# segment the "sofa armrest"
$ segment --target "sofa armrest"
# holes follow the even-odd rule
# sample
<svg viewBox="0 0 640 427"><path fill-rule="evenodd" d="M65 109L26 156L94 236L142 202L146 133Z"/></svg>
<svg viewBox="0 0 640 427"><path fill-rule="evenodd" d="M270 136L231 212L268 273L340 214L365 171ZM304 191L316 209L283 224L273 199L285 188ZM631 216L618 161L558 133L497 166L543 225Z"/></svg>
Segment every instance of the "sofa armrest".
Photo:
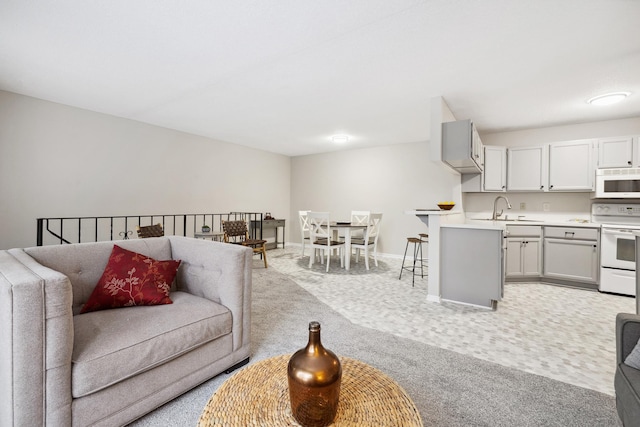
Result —
<svg viewBox="0 0 640 427"><path fill-rule="evenodd" d="M182 260L177 277L177 284L178 290L185 291L197 296L203 297L224 305L231 311L233 322L233 351L250 344L251 303L252 271L252 260L253 252L251 248L235 245L179 236L168 236L171 242L172 258Z"/></svg>
<svg viewBox="0 0 640 427"><path fill-rule="evenodd" d="M19 248L0 252L0 393L3 397L0 404L0 425L71 425L71 361L73 349L72 291L69 279L64 275L41 265Z"/></svg>
<svg viewBox="0 0 640 427"><path fill-rule="evenodd" d="M640 315L625 313L619 313L616 317L616 346L617 364L622 363L634 348L640 338Z"/></svg>

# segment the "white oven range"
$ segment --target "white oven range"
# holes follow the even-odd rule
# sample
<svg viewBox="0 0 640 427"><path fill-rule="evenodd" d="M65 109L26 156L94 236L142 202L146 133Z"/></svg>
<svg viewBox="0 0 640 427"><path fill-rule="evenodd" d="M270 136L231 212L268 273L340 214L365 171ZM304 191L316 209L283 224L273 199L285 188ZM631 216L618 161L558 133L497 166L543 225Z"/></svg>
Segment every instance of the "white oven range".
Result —
<svg viewBox="0 0 640 427"><path fill-rule="evenodd" d="M635 250L635 236L634 231L640 231L640 204L593 203L592 208L592 222L601 224L601 249L600 278L600 291L633 296L637 295L635 281L636 273Z"/></svg>

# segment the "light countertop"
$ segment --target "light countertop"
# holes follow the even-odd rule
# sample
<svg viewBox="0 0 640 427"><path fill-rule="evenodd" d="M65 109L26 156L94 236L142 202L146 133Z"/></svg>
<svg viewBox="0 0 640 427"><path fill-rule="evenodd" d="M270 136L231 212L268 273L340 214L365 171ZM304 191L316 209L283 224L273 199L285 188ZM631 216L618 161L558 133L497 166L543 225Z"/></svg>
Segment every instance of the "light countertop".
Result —
<svg viewBox="0 0 640 427"><path fill-rule="evenodd" d="M447 211L437 209L431 210L423 209L407 210L405 213L420 216L443 216L440 225L444 227L473 228L485 228L504 229L508 226L524 226L528 225L547 226L577 227L586 228L600 228L600 224L590 222L589 217L585 215L542 213L532 213L521 215L507 215L507 220L502 219L497 221L491 220L491 212L475 212L466 214L455 209Z"/></svg>
<svg viewBox="0 0 640 427"><path fill-rule="evenodd" d="M419 209L409 210L405 211L405 214L421 216L430 215L443 215L462 214L462 212L454 210L442 210L437 208L435 209Z"/></svg>
<svg viewBox="0 0 640 427"><path fill-rule="evenodd" d="M477 219L466 219L465 224L482 223L496 224L494 225L504 224L504 226L512 226L516 225L523 226L529 225L550 226L575 227L588 228L600 228L600 224L595 223L571 220L537 220L531 219L507 221L501 220L497 221Z"/></svg>
<svg viewBox="0 0 640 427"><path fill-rule="evenodd" d="M506 223L499 221L469 221L471 222L455 223L445 223L441 224L441 227L446 228L456 228L479 229L487 229L504 230L506 227Z"/></svg>

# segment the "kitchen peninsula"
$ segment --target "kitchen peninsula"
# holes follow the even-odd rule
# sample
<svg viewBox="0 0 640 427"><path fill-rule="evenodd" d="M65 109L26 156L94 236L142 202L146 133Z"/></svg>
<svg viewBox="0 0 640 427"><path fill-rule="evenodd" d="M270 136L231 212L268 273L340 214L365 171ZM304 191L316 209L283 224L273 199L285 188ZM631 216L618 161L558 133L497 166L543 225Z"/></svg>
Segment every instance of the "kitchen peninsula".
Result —
<svg viewBox="0 0 640 427"><path fill-rule="evenodd" d="M464 214L450 211L412 210L404 213L415 215L428 227L429 237L428 263L429 267L427 299L432 302L449 301L495 309L503 294L504 276L503 249L503 226L492 222L474 223L466 223Z"/></svg>

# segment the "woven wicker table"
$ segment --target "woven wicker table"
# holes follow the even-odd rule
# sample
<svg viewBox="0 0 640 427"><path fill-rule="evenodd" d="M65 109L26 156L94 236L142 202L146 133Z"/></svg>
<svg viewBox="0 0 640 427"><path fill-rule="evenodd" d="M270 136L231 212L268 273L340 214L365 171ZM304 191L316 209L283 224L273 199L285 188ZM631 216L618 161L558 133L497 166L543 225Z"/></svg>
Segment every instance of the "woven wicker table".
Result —
<svg viewBox="0 0 640 427"><path fill-rule="evenodd" d="M290 355L282 355L257 362L242 369L222 384L210 399L199 419L198 427L219 426L235 426L239 427L254 426L299 426L291 413L288 390L287 373L287 366ZM358 360L340 357L343 371L339 404L334 426L400 426L407 427L423 425L419 413L412 400L400 386L382 372Z"/></svg>

